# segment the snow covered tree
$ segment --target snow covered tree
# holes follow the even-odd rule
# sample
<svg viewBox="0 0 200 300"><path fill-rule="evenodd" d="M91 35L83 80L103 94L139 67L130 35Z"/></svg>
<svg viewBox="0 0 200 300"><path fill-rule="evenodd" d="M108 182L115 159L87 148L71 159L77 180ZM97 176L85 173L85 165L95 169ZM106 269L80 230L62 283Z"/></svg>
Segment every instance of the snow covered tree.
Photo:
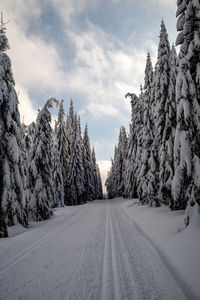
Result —
<svg viewBox="0 0 200 300"><path fill-rule="evenodd" d="M140 180L138 188L138 195L142 203L148 203L149 201L148 187L149 183L149 172L150 168L149 161L151 153L151 148L153 141L153 126L152 122L151 99L152 88L153 72L152 64L151 60L150 55L148 52L147 57L145 72L145 78L144 89L143 102L144 100L143 107L144 111L143 120L143 130L142 143L141 166L140 172L139 174Z"/></svg>
<svg viewBox="0 0 200 300"><path fill-rule="evenodd" d="M31 200L30 204L31 214L33 218L37 221L48 219L52 214L52 208L54 204L54 198L53 175L53 145L52 136L51 119L51 115L49 110L53 105L53 103L59 104L55 98L50 98L46 103L43 108L39 111L36 122L36 127L34 140L32 149L30 154L29 169L29 186L31 190Z"/></svg>
<svg viewBox="0 0 200 300"><path fill-rule="evenodd" d="M63 207L64 205L64 189L63 170L63 161L62 161L59 149L59 146L57 138L56 133L54 133L53 140L53 186L54 192L53 203L53 207Z"/></svg>
<svg viewBox="0 0 200 300"><path fill-rule="evenodd" d="M72 137L70 145L70 149L69 170L69 186L67 194L67 199L66 204L69 205L77 205L82 203L85 202L84 195L85 190L84 189L84 171L83 162L82 149L83 151L82 144L81 135L79 122L76 114L74 114L73 121L74 122L73 127Z"/></svg>
<svg viewBox="0 0 200 300"><path fill-rule="evenodd" d="M124 126L123 125L120 129L119 139L118 144L118 160L117 164L118 178L118 196L122 196L124 195L125 187L125 170L126 166L127 150L127 145L128 141L126 131Z"/></svg>
<svg viewBox="0 0 200 300"><path fill-rule="evenodd" d="M97 170L97 199L101 200L102 198L103 200L103 192L102 183L100 171L98 164L96 164Z"/></svg>
<svg viewBox="0 0 200 300"><path fill-rule="evenodd" d="M4 237L8 236L6 225L13 225L18 222L25 226L28 224L28 217L26 196L25 192L26 188L24 180L24 172L23 165L21 131L22 130L18 108L18 98L14 87L15 83L13 77L10 58L8 56L5 52L9 49L9 46L7 38L5 34L5 25L1 14L0 31L0 141L1 139L0 148L0 237Z"/></svg>
<svg viewBox="0 0 200 300"><path fill-rule="evenodd" d="M140 98L139 98L134 94L127 93L125 97L130 97L131 99L131 119L130 132L127 143L127 152L125 165L124 178L124 197L127 197L132 198L137 197L137 189L139 180L138 176L139 170L139 163L140 159L139 158L141 151L141 135L142 116L141 112L142 108L142 103Z"/></svg>
<svg viewBox="0 0 200 300"><path fill-rule="evenodd" d="M115 145L114 155L114 159L111 159L111 167L109 172L105 183L108 194L108 198L111 199L115 197L117 197L117 184L116 186L117 178L117 174L116 170L117 170L116 166L117 148Z"/></svg>
<svg viewBox="0 0 200 300"><path fill-rule="evenodd" d="M155 131L156 136L153 141L157 140L153 151L155 156L156 148L159 153L153 163L159 163L159 180L157 179L159 183L159 201L169 205L172 201L171 190L172 181L174 173L173 150L174 139L176 124L176 111L175 94L176 72L176 66L173 65L175 58L175 48L171 52L170 44L169 44L167 31L163 19L161 22L160 39L158 49L158 56L156 65L156 69L154 73L154 85L155 93L154 91L155 99L154 101L155 107L154 113Z"/></svg>
<svg viewBox="0 0 200 300"><path fill-rule="evenodd" d="M86 200L92 200L94 192L94 184L93 171L92 156L90 144L90 140L88 134L88 127L86 123L83 140L83 147L84 145L83 152L83 162L85 177L85 196Z"/></svg>
<svg viewBox="0 0 200 300"><path fill-rule="evenodd" d="M57 149L59 157L58 161L60 160L61 167L62 169L62 173L64 188L64 202L66 202L67 193L68 187L69 167L69 151L70 153L69 144L69 140L67 134L67 130L66 125L64 119L64 112L63 101L61 101L58 115L58 119L56 125L55 131L57 143L58 144Z"/></svg>
<svg viewBox="0 0 200 300"><path fill-rule="evenodd" d="M102 185L100 174L99 168L96 162L96 156L94 148L92 150L92 162L93 172L94 188L94 193L93 197L94 201L96 199L101 199L103 198Z"/></svg>
<svg viewBox="0 0 200 300"><path fill-rule="evenodd" d="M174 209L184 209L188 202L188 206L186 216L186 224L188 224L192 210L192 206L197 203L195 206L199 211L200 199L200 121L200 50L200 30L199 26L200 22L200 2L196 0L177 0L177 31L181 32L177 35L176 45L181 45L178 58L179 70L176 85L177 120L177 124L175 138L175 147L174 151L175 167L175 175L173 181Z"/></svg>

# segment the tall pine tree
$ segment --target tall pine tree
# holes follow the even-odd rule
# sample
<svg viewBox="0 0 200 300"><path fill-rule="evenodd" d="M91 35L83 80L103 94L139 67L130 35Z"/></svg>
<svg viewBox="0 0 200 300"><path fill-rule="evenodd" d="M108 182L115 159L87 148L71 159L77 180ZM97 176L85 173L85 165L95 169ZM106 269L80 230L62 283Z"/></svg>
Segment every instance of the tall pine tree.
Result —
<svg viewBox="0 0 200 300"><path fill-rule="evenodd" d="M53 167L54 169L53 160L53 143L52 136L51 119L51 115L49 110L53 105L53 103L59 104L55 98L50 98L46 103L41 111L40 110L37 117L35 135L31 152L30 156L29 169L29 184L31 191L31 201L30 205L32 218L37 221L44 220L48 219L52 214L52 208L55 202L54 198L53 175Z"/></svg>
<svg viewBox="0 0 200 300"><path fill-rule="evenodd" d="M179 70L176 85L177 119L177 125L175 139L175 148L174 152L175 160L175 175L173 181L174 208L177 209L185 208L188 202L188 207L186 217L186 224L188 224L190 218L191 208L196 203L195 207L199 210L200 200L200 131L200 62L200 31L199 27L200 21L200 2L195 0L186 1L178 0L177 3L177 31L180 31L177 37L176 44L181 45L178 58Z"/></svg>
<svg viewBox="0 0 200 300"><path fill-rule="evenodd" d="M7 38L5 34L5 28L2 15L1 14L0 33L0 141L1 139L0 148L0 237L6 237L8 234L7 229L7 225L14 225L17 221L23 225L28 225L28 218L24 176L23 163L21 133L21 126L20 117L18 109L18 98L14 87L15 83L13 77L10 58L8 56L5 52L9 49L9 46Z"/></svg>

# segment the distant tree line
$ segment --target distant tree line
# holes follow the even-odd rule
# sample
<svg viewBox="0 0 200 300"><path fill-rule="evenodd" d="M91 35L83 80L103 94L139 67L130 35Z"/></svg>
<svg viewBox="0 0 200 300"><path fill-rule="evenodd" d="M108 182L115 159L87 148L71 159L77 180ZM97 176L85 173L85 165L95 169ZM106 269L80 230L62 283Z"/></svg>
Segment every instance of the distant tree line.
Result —
<svg viewBox="0 0 200 300"><path fill-rule="evenodd" d="M161 24L157 60L153 70L149 52L147 56L144 80L139 97L130 92L125 96L130 98L132 112L130 129L128 136L123 126L120 130L119 139L115 150L111 168L106 183L109 198L121 196L128 198L138 198L144 204L148 204L152 206L169 205L171 210L186 209L185 222L188 226L193 211L196 210L200 215L200 2L193 0L177 0L177 29L179 33L175 44L181 47L177 58L175 46L170 47L167 31L163 20Z"/></svg>
<svg viewBox="0 0 200 300"><path fill-rule="evenodd" d="M6 52L9 48L8 40L5 34L5 27L1 19L0 30L0 237L8 237L8 231L6 227L19 223L26 227L30 219L37 221L48 219L53 213L53 208L68 205L79 205L91 200L103 198L102 189L102 184L98 164L97 166L94 148L91 151L90 140L88 134L88 127L87 124L82 138L81 130L80 117L74 112L73 103L71 100L69 112L65 121L64 113L63 101L60 102L54 98L49 99L44 106L38 113L37 120L28 126L21 124L18 108L18 97L14 88L15 84L11 68L11 62ZM59 114L53 130L51 123L51 114L49 110L55 103L59 108Z"/></svg>

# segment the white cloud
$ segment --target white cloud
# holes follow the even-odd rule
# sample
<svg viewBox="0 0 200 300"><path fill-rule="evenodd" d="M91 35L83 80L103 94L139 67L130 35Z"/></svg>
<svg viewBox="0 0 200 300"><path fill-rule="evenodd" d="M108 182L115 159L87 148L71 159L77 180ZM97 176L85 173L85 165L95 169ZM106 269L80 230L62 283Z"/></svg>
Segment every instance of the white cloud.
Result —
<svg viewBox="0 0 200 300"><path fill-rule="evenodd" d="M111 166L111 161L105 160L100 160L102 161L97 161L100 171L101 175L102 182L103 188L103 192L105 193L106 191L105 182L109 171Z"/></svg>
<svg viewBox="0 0 200 300"><path fill-rule="evenodd" d="M140 85L143 81L146 58L146 51L139 49L133 44L128 46L124 45L118 40L99 28L88 22L89 27L87 31L83 32L77 29L75 30L65 30L71 43L75 47L74 56L74 68L69 75L68 86L77 91L84 93L87 97L88 103L84 110L89 112L94 116L100 118L103 116L114 116L121 120L125 120L127 116L128 105L123 103L124 96L128 91L139 93L139 89ZM157 48L152 42L148 44L148 48Z"/></svg>
<svg viewBox="0 0 200 300"><path fill-rule="evenodd" d="M26 30L30 25L30 19L35 22L39 22L42 12L43 6L39 0L31 0L29 4L24 0L14 1L7 1L3 0L2 5L3 10L10 20L8 27L8 37L11 45L11 49L8 53L12 60L14 77L19 87L21 99L20 110L23 114L28 114L24 118L29 120L31 115L35 117L36 111L31 104L30 95L31 90L36 89L46 94L50 97L50 92L63 93L83 94L85 103L81 113L90 114L93 118L98 118L110 116L118 119L122 124L127 121L127 113L130 112L130 105L128 101L124 101L124 95L128 92L134 92L139 93L139 86L143 81L146 56L146 50L138 49L133 41L127 45L124 44L119 40L88 21L87 22L87 29L83 30L74 21L74 17L77 16L89 6L93 6L97 5L98 1L81 0L72 1L56 0L47 0L43 3L52 3L63 24L63 29L69 42L74 50L74 56L71 69L62 70L64 57L60 57L57 51L56 44L50 44L40 37L32 35L28 35ZM152 49L152 53L157 48L151 40L146 40L146 49ZM44 103L47 99L43 99Z"/></svg>
<svg viewBox="0 0 200 300"><path fill-rule="evenodd" d="M37 109L34 108L30 98L30 89L36 89L43 92L46 91L47 97L52 96L47 92L53 91L57 92L65 88L65 76L61 69L61 59L58 54L56 49L56 45L49 44L40 38L33 35L27 36L26 30L30 24L30 20L38 21L42 10L41 3L37 0L31 0L27 3L25 0L13 1L3 1L0 6L4 13L5 20L9 19L11 21L6 25L7 29L7 34L11 48L8 52L12 62L12 68L15 80L17 84L16 87L17 92L20 92L20 104L19 109L21 113L21 119L24 115L24 120L29 123L35 119L37 115ZM43 99L44 103L47 99Z"/></svg>
<svg viewBox="0 0 200 300"><path fill-rule="evenodd" d="M159 5L167 8L172 9L176 8L176 1L174 0L141 0L146 6L158 4ZM117 4L122 4L124 5L129 4L133 5L135 3L136 6L138 4L138 0L111 0L112 3Z"/></svg>
<svg viewBox="0 0 200 300"><path fill-rule="evenodd" d="M35 107L33 105L25 88L20 86L18 83L15 88L18 95L19 105L19 110L21 118L21 122L22 120L25 124L29 124L32 122L36 120L37 116L38 109Z"/></svg>

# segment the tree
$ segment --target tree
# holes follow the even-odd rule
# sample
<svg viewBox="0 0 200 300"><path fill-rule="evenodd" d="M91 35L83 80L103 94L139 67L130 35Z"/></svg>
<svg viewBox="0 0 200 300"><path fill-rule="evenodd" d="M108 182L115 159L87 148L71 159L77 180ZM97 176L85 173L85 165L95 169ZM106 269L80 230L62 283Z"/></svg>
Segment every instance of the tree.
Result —
<svg viewBox="0 0 200 300"><path fill-rule="evenodd" d="M177 35L176 45L181 45L178 58L179 70L176 85L177 120L177 124L175 138L175 147L174 151L175 167L175 175L173 179L173 187L174 209L184 209L188 205L186 216L186 226L189 222L193 205L199 210L200 200L200 177L199 173L200 165L200 105L200 35L199 27L200 19L200 2L194 0L188 1L178 0L177 5L178 5L176 14L178 18L177 23L177 31L181 32Z"/></svg>
<svg viewBox="0 0 200 300"><path fill-rule="evenodd" d="M66 125L64 119L64 111L63 102L65 101L61 101L58 115L58 119L56 125L55 132L57 143L57 147L56 151L58 156L57 158L57 162L58 164L60 160L60 164L62 176L63 179L60 178L61 181L63 181L64 189L64 201L66 204L67 200L68 185L69 169L69 150L70 152L69 145L69 140L68 138Z"/></svg>
<svg viewBox="0 0 200 300"><path fill-rule="evenodd" d="M81 138L80 125L77 115L75 114L73 119L74 125L71 142L70 145L70 150L69 171L69 187L68 191L66 204L69 205L77 205L82 203L85 201L84 196L84 171L83 162L82 149L83 151Z"/></svg>
<svg viewBox="0 0 200 300"><path fill-rule="evenodd" d="M60 154L60 152L58 146L59 145L58 142L57 138L56 133L54 133L53 138L53 186L54 192L53 203L53 207L63 207L64 205L64 189L63 170L63 164L62 157Z"/></svg>
<svg viewBox="0 0 200 300"><path fill-rule="evenodd" d="M83 152L83 161L85 177L85 199L88 200L92 200L93 196L94 187L93 172L92 153L91 154L90 140L88 134L88 127L86 123L83 140L83 147L84 145Z"/></svg>
<svg viewBox="0 0 200 300"><path fill-rule="evenodd" d="M103 198L102 185L100 174L100 172L98 166L96 162L96 156L94 148L92 150L92 160L93 176L94 187L93 194L93 200L97 199L101 199Z"/></svg>
<svg viewBox="0 0 200 300"><path fill-rule="evenodd" d="M51 119L51 115L49 110L53 105L54 102L58 105L59 102L54 98L50 98L46 103L42 109L38 114L36 122L36 126L35 135L33 143L33 147L30 154L29 171L29 184L31 191L31 200L30 207L32 216L36 221L45 220L49 218L52 214L52 208L55 202L54 198L53 175L53 145L52 136Z"/></svg>
<svg viewBox="0 0 200 300"><path fill-rule="evenodd" d="M137 197L137 191L139 179L138 177L139 171L139 164L140 160L139 158L141 151L141 143L142 115L141 111L142 109L142 103L140 98L139 98L134 94L127 93L125 97L130 97L131 99L131 119L130 132L127 143L127 152L125 165L124 178L124 197L135 198Z"/></svg>
<svg viewBox="0 0 200 300"><path fill-rule="evenodd" d="M21 133L22 130L18 108L18 98L14 87L15 83L13 77L10 58L8 56L5 52L9 49L9 44L5 32L5 25L1 14L0 33L0 141L1 139L0 148L0 237L4 237L8 236L7 225L13 225L17 222L25 226L28 224L27 200L25 190L26 190L23 165Z"/></svg>
<svg viewBox="0 0 200 300"><path fill-rule="evenodd" d="M127 143L128 143L126 131L124 126L123 125L120 129L119 139L118 144L118 160L117 164L118 180L118 196L122 196L124 195L125 187L125 172L127 153Z"/></svg>
<svg viewBox="0 0 200 300"><path fill-rule="evenodd" d="M150 55L148 52L147 57L145 72L144 94L143 96L144 102L143 106L144 110L143 121L143 130L142 143L141 166L140 172L139 174L140 180L138 188L139 190L138 195L142 203L149 203L149 195L148 191L149 179L149 169L150 171L149 161L151 153L151 148L153 141L153 126L152 122L151 99L152 88L153 72L152 64L151 60Z"/></svg>
<svg viewBox="0 0 200 300"><path fill-rule="evenodd" d="M108 194L108 198L111 199L117 196L116 189L117 191L117 186L116 184L117 180L116 181L117 176L116 169L116 162L117 152L117 148L115 145L114 155L114 159L111 159L111 167L109 172L105 183L107 190Z"/></svg>
<svg viewBox="0 0 200 300"><path fill-rule="evenodd" d="M154 102L155 104L155 132L156 136L153 141L157 140L156 144L153 151L157 158L153 160L159 162L159 166L157 166L159 174L159 191L159 201L168 205L172 202L171 189L172 181L174 173L173 154L173 148L176 123L176 107L175 98L176 66L173 65L175 58L175 47L172 52L169 44L167 31L164 23L162 19L161 23L160 38L158 49L158 54L155 73L154 71L155 94L154 92L155 98ZM158 154L155 153L157 148Z"/></svg>

